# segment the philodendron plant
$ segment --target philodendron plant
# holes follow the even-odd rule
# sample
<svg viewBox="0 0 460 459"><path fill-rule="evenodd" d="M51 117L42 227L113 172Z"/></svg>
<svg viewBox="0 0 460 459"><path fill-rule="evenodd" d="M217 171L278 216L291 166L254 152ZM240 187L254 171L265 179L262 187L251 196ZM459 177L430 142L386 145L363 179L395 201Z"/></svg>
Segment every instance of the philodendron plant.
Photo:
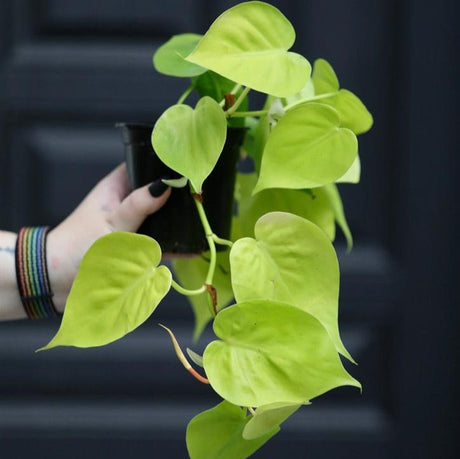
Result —
<svg viewBox="0 0 460 459"><path fill-rule="evenodd" d="M234 6L218 17L203 36L189 33L173 37L154 54L154 67L163 74L191 79L190 84L176 104L168 108L156 122L152 134L152 147L160 159L183 178L166 181L172 186L190 188L210 249L199 257L174 260L173 271L161 264L162 252L158 243L148 236L119 232L98 239L85 255L69 296L59 332L43 350L58 346L92 347L104 345L119 339L145 322L172 287L189 298L196 317L194 336L196 340L210 320L217 338L207 345L202 356L188 349L194 369L183 353L171 330L167 329L181 363L200 381L209 385L224 401L190 420L185 438L191 459L245 459L280 430L280 424L302 406L338 385L361 386L343 367L340 356L354 361L339 337L338 320L339 268L333 244L336 223L342 228L350 248L352 243L336 182L358 183L360 175L357 135L368 131L373 123L371 115L359 99L349 91L341 88L332 67L322 58L314 62L313 69L305 58L289 50L296 39L292 25L278 9L263 2L247 2ZM213 170L225 143L228 125L244 127L247 131L240 158L254 167L237 174L235 190L235 210L230 239L224 239L212 231L206 213L206 198L201 192L203 183ZM252 110L249 105L249 93L253 90L267 95L264 103ZM191 93L199 94L195 108L185 103Z"/></svg>

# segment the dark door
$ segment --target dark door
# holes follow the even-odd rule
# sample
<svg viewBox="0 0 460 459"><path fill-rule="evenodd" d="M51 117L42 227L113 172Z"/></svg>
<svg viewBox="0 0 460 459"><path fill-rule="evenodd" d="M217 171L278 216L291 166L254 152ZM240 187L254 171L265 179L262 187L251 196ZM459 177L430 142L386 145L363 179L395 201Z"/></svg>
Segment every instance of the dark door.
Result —
<svg viewBox="0 0 460 459"><path fill-rule="evenodd" d="M289 421L271 443L254 456L262 458L327 458L453 458L455 420L454 389L458 380L457 343L458 296L453 294L458 275L453 266L458 252L454 239L456 205L454 175L459 161L454 157L455 101L458 90L454 83L454 19L459 10L455 1L426 2L387 0L287 0L274 2L292 21L298 31L296 49L312 60L321 56L333 62L343 86L359 94L375 116L375 127L359 141L364 174L359 186L342 186L346 210L356 241L352 254L345 254L343 239L337 242L342 271L341 318L343 338L360 365L351 369L364 385L363 395L343 388L320 398ZM151 122L185 89L185 82L157 75L151 64L152 51L172 34L186 31L201 33L219 13L235 2L222 0L171 0L164 2L145 0L2 0L0 8L0 228L12 231L29 224L57 224L99 179L123 159L120 135L113 126L118 120ZM83 351L64 348L37 355L33 351L48 341L57 328L58 322L0 324L0 457L5 458L57 458L186 457L184 433L189 418L218 402L206 389L194 383L176 362L168 339L156 324L160 319L174 329L184 345L191 342L188 304L173 294L154 318L126 339L105 348Z"/></svg>

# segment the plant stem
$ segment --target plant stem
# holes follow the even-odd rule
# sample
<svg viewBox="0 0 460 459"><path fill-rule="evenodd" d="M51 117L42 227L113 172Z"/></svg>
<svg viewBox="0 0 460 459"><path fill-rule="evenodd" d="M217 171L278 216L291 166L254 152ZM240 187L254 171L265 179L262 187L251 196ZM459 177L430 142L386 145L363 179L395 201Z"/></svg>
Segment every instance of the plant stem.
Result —
<svg viewBox="0 0 460 459"><path fill-rule="evenodd" d="M240 84L235 84L235 85L232 89L230 93L231 94L235 95L239 90L243 86ZM222 107L226 106L225 105L225 98L221 100L219 104Z"/></svg>
<svg viewBox="0 0 460 459"><path fill-rule="evenodd" d="M179 360L187 371L195 377L199 381L205 384L209 384L209 380L198 373L191 365L188 361L181 349L179 344L172 331L167 327L159 323L159 326L166 330L170 337L173 344L174 349Z"/></svg>
<svg viewBox="0 0 460 459"><path fill-rule="evenodd" d="M233 106L228 109L226 113L227 117L229 117L236 111L243 101L249 92L250 90L250 88L246 87L241 93L240 95Z"/></svg>
<svg viewBox="0 0 460 459"><path fill-rule="evenodd" d="M241 88L243 86L240 84L236 84L233 88L231 92L231 94L235 95Z"/></svg>
<svg viewBox="0 0 460 459"><path fill-rule="evenodd" d="M268 110L261 110L257 111L252 111L242 112L244 111L232 113L229 116L227 111L227 116L230 117L245 117L250 116L259 117L264 116L268 114Z"/></svg>
<svg viewBox="0 0 460 459"><path fill-rule="evenodd" d="M193 290L187 289L179 285L176 281L172 280L172 287L178 292L184 295L189 296L193 296L198 295L205 292L206 290L205 286L204 285L198 289Z"/></svg>
<svg viewBox="0 0 460 459"><path fill-rule="evenodd" d="M210 264L205 282L205 284L212 285L212 283L216 265L216 248L215 243L213 237L213 233L209 223L203 206L201 202L196 199L194 199L205 233L206 238L210 249Z"/></svg>
<svg viewBox="0 0 460 459"><path fill-rule="evenodd" d="M337 94L337 92L332 92L334 93L327 93L321 94L317 96L314 96L310 98L296 101L284 107L285 111L287 111L302 103L306 102L310 102L323 99L326 98L331 97Z"/></svg>
<svg viewBox="0 0 460 459"><path fill-rule="evenodd" d="M233 246L233 242L229 240L221 238L214 234L212 235L214 242L220 245L225 245L231 247Z"/></svg>
<svg viewBox="0 0 460 459"><path fill-rule="evenodd" d="M179 99L178 98L177 104L181 104L185 101L189 94L193 91L194 87L193 83L192 85L191 83L186 90L184 92Z"/></svg>
<svg viewBox="0 0 460 459"><path fill-rule="evenodd" d="M213 286L213 279L216 267L217 255L215 243L213 237L213 233L207 218L202 202L194 194L194 199L198 212L201 221L204 229L210 252L210 258L208 271L204 285L205 289L209 292L208 301L208 307L213 317L217 316L216 305L216 292Z"/></svg>

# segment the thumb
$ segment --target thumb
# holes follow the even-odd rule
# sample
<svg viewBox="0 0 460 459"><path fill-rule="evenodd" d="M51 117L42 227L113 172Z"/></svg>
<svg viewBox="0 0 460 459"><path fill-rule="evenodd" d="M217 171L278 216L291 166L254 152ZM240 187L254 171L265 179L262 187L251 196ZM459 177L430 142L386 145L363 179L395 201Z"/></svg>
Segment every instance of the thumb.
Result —
<svg viewBox="0 0 460 459"><path fill-rule="evenodd" d="M151 184L135 190L128 195L113 212L109 218L109 221L114 231L128 231L133 232L137 230L147 216L157 211L165 204L172 190L159 179Z"/></svg>

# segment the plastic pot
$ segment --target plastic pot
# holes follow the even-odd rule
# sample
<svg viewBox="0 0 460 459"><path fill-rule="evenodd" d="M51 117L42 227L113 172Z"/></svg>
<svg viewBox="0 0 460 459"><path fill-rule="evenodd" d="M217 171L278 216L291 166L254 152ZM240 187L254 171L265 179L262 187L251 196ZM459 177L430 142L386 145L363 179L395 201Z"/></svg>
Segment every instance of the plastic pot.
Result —
<svg viewBox="0 0 460 459"><path fill-rule="evenodd" d="M173 188L169 199L163 208L145 220L138 232L152 237L158 241L164 253L177 254L198 254L207 250L208 246L200 219L188 185L182 189ZM228 238L230 234L230 228L233 209L234 188L236 171L236 165L246 130L245 128L229 127L226 142L218 162L212 173L205 181L203 187L203 204L210 224L213 230L219 237ZM136 189L160 178L178 178L178 174L166 166L156 155L151 144L152 125L131 123L120 123L116 126L121 128L126 157L127 168L131 189Z"/></svg>

